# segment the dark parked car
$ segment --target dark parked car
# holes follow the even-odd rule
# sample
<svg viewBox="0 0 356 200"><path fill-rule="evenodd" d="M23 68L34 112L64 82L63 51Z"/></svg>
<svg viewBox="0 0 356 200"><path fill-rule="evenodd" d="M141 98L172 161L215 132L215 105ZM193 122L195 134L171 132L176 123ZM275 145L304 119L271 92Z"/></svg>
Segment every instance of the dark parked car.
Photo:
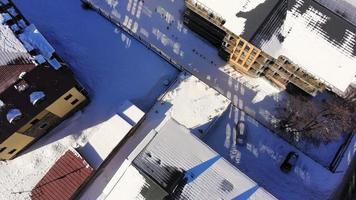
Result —
<svg viewBox="0 0 356 200"><path fill-rule="evenodd" d="M247 136L247 132L246 125L244 121L238 121L237 125L236 126L236 144L243 145L246 143Z"/></svg>
<svg viewBox="0 0 356 200"><path fill-rule="evenodd" d="M286 172L284 173L289 173L296 164L297 161L299 156L297 153L292 151L291 153L290 151L281 165L280 167L281 171Z"/></svg>

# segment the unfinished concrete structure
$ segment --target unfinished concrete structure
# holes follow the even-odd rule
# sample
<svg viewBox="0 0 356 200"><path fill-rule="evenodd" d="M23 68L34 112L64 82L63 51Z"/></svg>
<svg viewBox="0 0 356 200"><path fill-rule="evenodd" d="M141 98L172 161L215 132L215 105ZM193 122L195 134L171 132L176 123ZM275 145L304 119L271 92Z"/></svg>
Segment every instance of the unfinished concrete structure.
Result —
<svg viewBox="0 0 356 200"><path fill-rule="evenodd" d="M220 57L226 61L237 70L254 77L263 76L279 87L284 89L289 85L293 85L313 96L327 88L341 95L350 83L354 70L348 66L344 69L338 70L343 73L339 79L343 79L347 73L352 75L341 86L336 79L329 82L331 75L324 75L317 70L313 69L309 70L314 62L307 62L307 59L301 61L296 64L285 55L283 50L276 54L273 47L267 47L271 42L269 41L276 32L281 30L287 21L298 13L305 21L310 18L305 10L298 10L299 7L308 7L312 12L325 14L332 22L337 21L341 23L343 19L335 15L328 10L313 2L306 5L302 2L291 0L267 0L262 3L247 1L235 2L231 0L226 0L219 2L211 0L204 0L200 2L196 0L185 0L186 5L186 9L184 13L184 23L191 29L206 39L212 44L218 48ZM353 39L345 45L337 45L335 41L327 38L328 42L341 52L354 48ZM343 28L355 32L356 28L349 25L344 22L345 26ZM323 54L317 55L318 51L314 49L315 60L322 59ZM298 55L301 57L311 56L306 51ZM338 63L337 58L328 58L326 59L335 59L329 63ZM286 36L279 35L281 44ZM321 33L315 37L325 37L322 30ZM326 65L328 71L337 70ZM307 31L305 27L311 27L307 23L302 31ZM355 61L351 58L349 64ZM280 45L282 50L284 46Z"/></svg>

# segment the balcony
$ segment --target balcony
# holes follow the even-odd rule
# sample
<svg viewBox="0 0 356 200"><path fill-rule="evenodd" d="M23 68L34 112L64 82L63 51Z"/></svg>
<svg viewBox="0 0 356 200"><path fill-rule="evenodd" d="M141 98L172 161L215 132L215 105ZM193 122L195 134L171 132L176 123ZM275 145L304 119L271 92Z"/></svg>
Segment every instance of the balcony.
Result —
<svg viewBox="0 0 356 200"><path fill-rule="evenodd" d="M292 64L286 64L282 65L283 68L291 73L294 73L297 69L297 67Z"/></svg>
<svg viewBox="0 0 356 200"><path fill-rule="evenodd" d="M256 58L256 62L257 62L262 65L266 64L266 63L268 59L269 58L262 56L264 55L259 55L257 59Z"/></svg>
<svg viewBox="0 0 356 200"><path fill-rule="evenodd" d="M264 65L259 64L255 62L256 63L253 63L251 67L257 71L260 71L264 69Z"/></svg>
<svg viewBox="0 0 356 200"><path fill-rule="evenodd" d="M280 76L286 79L289 79L290 78L292 74L286 70L282 68L280 68L277 72Z"/></svg>
<svg viewBox="0 0 356 200"><path fill-rule="evenodd" d="M224 39L224 42L232 46L236 46L236 45L239 40L239 39L229 34L227 34Z"/></svg>

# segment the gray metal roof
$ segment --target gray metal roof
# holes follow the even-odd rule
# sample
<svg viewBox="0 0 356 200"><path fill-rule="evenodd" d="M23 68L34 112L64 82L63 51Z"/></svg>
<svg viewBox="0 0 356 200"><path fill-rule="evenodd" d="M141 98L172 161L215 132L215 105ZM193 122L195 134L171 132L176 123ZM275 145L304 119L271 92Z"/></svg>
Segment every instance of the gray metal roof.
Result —
<svg viewBox="0 0 356 200"><path fill-rule="evenodd" d="M356 76L356 27L331 11L314 1L288 0L284 0L286 3L285 7L281 7L257 34L252 42L266 52L275 57L282 55L286 56L296 64L320 79L337 92L341 93L345 91Z"/></svg>
<svg viewBox="0 0 356 200"><path fill-rule="evenodd" d="M30 56L24 46L17 37L13 31L8 25L0 23L0 66L6 65L13 64L16 62L16 64L26 64L30 63ZM1 22L2 15L0 15L0 20Z"/></svg>
<svg viewBox="0 0 356 200"><path fill-rule="evenodd" d="M0 93L4 91L8 87L14 83L19 79L19 75L23 72L27 72L35 67L31 60L31 56L8 25L0 23ZM0 22L2 21L3 15L0 14Z"/></svg>
<svg viewBox="0 0 356 200"><path fill-rule="evenodd" d="M193 199L197 200L216 199L237 199L246 195L252 199L275 199L272 195L259 186L252 180L224 159L200 140L190 133L190 131L173 120L170 120L159 130L157 135L141 153L137 157L134 161L134 165L154 180L163 188L170 188L171 184L175 184L174 179L178 177L179 171L185 172L186 180L179 182L178 191L172 197L172 199Z"/></svg>
<svg viewBox="0 0 356 200"><path fill-rule="evenodd" d="M9 52L0 50L0 67L3 66L8 65L25 64L30 64L33 62L30 60L30 56L28 53L24 52Z"/></svg>

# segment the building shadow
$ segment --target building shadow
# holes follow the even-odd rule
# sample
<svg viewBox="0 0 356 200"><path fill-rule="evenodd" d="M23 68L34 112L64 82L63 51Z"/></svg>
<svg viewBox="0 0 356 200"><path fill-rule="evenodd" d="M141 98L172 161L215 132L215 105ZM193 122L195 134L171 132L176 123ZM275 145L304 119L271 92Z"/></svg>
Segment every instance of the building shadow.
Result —
<svg viewBox="0 0 356 200"><path fill-rule="evenodd" d="M123 94L118 93L111 96L107 96L97 95L91 99L91 103L85 108L83 110L76 113L74 115L67 119L48 133L46 134L28 148L19 154L15 159L25 155L43 147L57 142L67 137L73 137L74 140L78 140L83 133L88 129L92 128L109 119L116 114L119 108L120 104L125 101ZM171 79L173 77L167 75L159 79L153 87L146 93L142 92L143 96L139 98L133 98L131 101L137 106L145 112L149 111L153 107L160 95L166 91L169 87L169 85L165 86L161 85L163 81ZM118 99L117 103L111 102L114 97ZM132 95L126 94L124 95L128 97Z"/></svg>
<svg viewBox="0 0 356 200"><path fill-rule="evenodd" d="M128 99L141 109L146 112L152 107L156 100L169 86L164 84L167 79L170 83L175 80L179 71L171 66L166 62L126 34L111 23L94 12L89 12L81 8L81 2L67 0L54 3L37 0L33 2L14 1L29 21L33 22L53 46L61 57L67 62L75 74L88 91L91 101L89 105L83 109L82 113L78 112L51 131L23 152L19 154L18 158L42 147L70 136L76 138L85 130L111 118L115 113L120 103ZM131 42L127 48L127 41L120 40L123 32ZM38 12L39 8L44 12Z"/></svg>

